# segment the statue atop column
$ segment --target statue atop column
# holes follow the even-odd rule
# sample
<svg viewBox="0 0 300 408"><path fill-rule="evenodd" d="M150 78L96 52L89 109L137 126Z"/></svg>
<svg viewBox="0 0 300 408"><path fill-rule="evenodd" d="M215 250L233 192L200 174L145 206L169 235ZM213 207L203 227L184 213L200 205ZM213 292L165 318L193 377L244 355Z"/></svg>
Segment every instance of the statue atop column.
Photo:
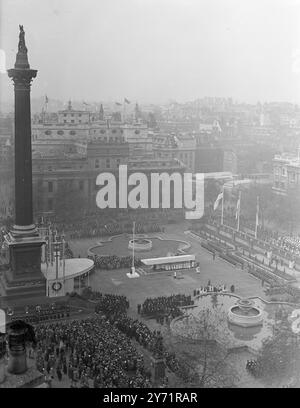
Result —
<svg viewBox="0 0 300 408"><path fill-rule="evenodd" d="M18 52L27 53L27 48L25 44L25 32L23 28L23 25L19 25L20 32L19 35Z"/></svg>
<svg viewBox="0 0 300 408"><path fill-rule="evenodd" d="M30 69L30 66L28 62L27 49L25 42L25 32L23 26L24 25L19 25L19 31L20 29L19 36L18 51L16 57L15 69Z"/></svg>

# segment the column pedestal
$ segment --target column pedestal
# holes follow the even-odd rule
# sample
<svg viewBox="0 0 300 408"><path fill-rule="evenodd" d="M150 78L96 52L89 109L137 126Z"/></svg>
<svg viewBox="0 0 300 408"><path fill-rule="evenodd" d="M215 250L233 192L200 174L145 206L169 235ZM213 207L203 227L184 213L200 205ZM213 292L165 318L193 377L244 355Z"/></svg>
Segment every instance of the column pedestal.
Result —
<svg viewBox="0 0 300 408"><path fill-rule="evenodd" d="M35 230L35 233L29 236L24 233L19 234L14 230L6 237L6 241L9 247L9 264L8 268L4 273L1 280L5 293L4 297L13 298L40 296L46 296L46 281L41 269L41 247L45 242Z"/></svg>

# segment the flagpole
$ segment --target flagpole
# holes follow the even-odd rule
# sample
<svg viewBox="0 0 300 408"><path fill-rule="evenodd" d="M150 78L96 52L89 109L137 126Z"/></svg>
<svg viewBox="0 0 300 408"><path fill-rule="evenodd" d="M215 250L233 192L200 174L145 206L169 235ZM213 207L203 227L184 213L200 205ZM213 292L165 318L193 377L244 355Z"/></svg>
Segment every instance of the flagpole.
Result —
<svg viewBox="0 0 300 408"><path fill-rule="evenodd" d="M241 191L239 191L239 197L238 201L237 216L238 216L237 221L237 231L241 230L240 229L240 214L241 198Z"/></svg>
<svg viewBox="0 0 300 408"><path fill-rule="evenodd" d="M49 242L48 240L49 252L49 258L51 266L52 266L53 262L52 261L52 236L51 223L49 223L48 230Z"/></svg>
<svg viewBox="0 0 300 408"><path fill-rule="evenodd" d="M64 296L65 294L65 239L64 234L63 232L62 239L62 250L63 266L63 280Z"/></svg>
<svg viewBox="0 0 300 408"><path fill-rule="evenodd" d="M224 189L225 191L224 186L223 184L222 193L222 202L221 217L221 225L225 224L224 223Z"/></svg>
<svg viewBox="0 0 300 408"><path fill-rule="evenodd" d="M133 221L133 239L132 254L132 273L134 273L135 272L134 267L135 262L134 261L134 255L135 243L134 239L135 241L135 221Z"/></svg>
<svg viewBox="0 0 300 408"><path fill-rule="evenodd" d="M126 106L125 100L124 98L123 107L123 121L125 124L125 117L126 111L126 107L125 104Z"/></svg>
<svg viewBox="0 0 300 408"><path fill-rule="evenodd" d="M258 226L259 220L259 196L257 196L257 201L256 212L256 216L255 231L255 238L257 239Z"/></svg>
<svg viewBox="0 0 300 408"><path fill-rule="evenodd" d="M45 113L47 113L48 109L48 98L46 94L45 96Z"/></svg>

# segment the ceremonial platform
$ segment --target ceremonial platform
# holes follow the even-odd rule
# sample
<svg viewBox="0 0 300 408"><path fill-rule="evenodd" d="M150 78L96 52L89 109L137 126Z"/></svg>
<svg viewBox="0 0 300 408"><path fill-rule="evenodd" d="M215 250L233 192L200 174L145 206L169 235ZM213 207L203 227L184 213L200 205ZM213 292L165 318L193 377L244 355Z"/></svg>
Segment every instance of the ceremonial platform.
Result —
<svg viewBox="0 0 300 408"><path fill-rule="evenodd" d="M87 278L87 286L89 286L89 276L94 267L94 261L86 258L73 258L71 259L65 259L64 262L59 262L56 270L56 263L50 264L42 263L41 268L42 272L46 280L46 295L50 297L64 296L68 293L75 291L79 291L83 288L81 282L83 278Z"/></svg>

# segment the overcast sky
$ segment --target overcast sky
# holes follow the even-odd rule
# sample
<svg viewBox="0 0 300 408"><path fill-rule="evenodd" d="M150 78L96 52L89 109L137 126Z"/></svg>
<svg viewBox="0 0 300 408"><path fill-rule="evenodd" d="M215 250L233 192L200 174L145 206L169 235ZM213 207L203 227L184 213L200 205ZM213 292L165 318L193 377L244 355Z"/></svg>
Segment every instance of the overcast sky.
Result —
<svg viewBox="0 0 300 408"><path fill-rule="evenodd" d="M288 101L300 103L300 1L296 0L0 0L0 48L6 52L6 69L14 65L18 41L18 24L24 24L31 68L38 69L38 77L33 81L32 94L36 97L47 94L49 98L102 101L128 99L141 102L164 102L170 99L185 101L205 96L230 96L239 101ZM2 72L0 85L2 96L5 100L12 99L13 87Z"/></svg>

